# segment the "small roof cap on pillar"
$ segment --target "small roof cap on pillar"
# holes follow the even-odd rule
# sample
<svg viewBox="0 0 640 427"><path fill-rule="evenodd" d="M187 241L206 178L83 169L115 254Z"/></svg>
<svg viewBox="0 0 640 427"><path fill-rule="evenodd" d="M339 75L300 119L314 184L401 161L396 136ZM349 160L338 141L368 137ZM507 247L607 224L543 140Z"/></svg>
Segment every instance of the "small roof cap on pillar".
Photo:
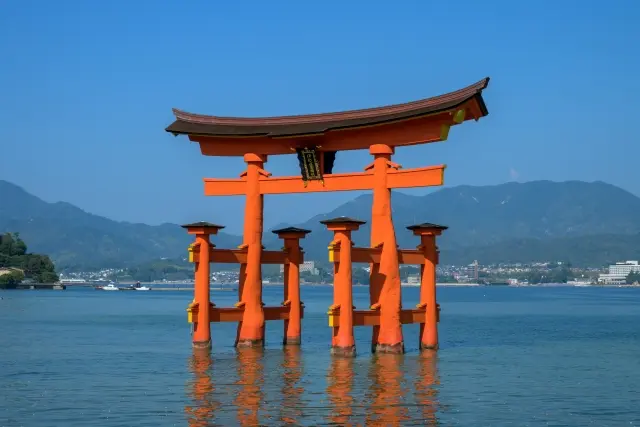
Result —
<svg viewBox="0 0 640 427"><path fill-rule="evenodd" d="M366 224L366 221L363 221L344 216L334 218L320 221L321 224L328 225L348 224L357 225L361 225Z"/></svg>
<svg viewBox="0 0 640 427"><path fill-rule="evenodd" d="M328 230L333 231L354 231L358 230L360 226L367 222L363 221L344 216L334 218L320 221L320 223L326 226Z"/></svg>
<svg viewBox="0 0 640 427"><path fill-rule="evenodd" d="M311 230L304 229L296 227L290 226L292 227L288 227L272 230L272 233L280 235L283 234L301 234L305 235L312 232L311 231Z"/></svg>
<svg viewBox="0 0 640 427"><path fill-rule="evenodd" d="M441 225L432 223L423 223L419 224L413 225L405 227L409 230L415 232L413 233L418 233L422 231L425 232L437 232L438 234L443 231L448 229L448 226Z"/></svg>
<svg viewBox="0 0 640 427"><path fill-rule="evenodd" d="M215 234L221 229L225 228L224 226L204 221L201 221L182 225L181 227L186 229L190 232L198 232L206 233Z"/></svg>

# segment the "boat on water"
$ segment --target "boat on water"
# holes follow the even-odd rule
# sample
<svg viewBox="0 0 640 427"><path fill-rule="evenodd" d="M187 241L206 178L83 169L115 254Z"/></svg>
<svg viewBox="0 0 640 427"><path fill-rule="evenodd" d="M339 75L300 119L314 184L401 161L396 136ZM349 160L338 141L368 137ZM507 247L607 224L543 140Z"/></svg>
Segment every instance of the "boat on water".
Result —
<svg viewBox="0 0 640 427"><path fill-rule="evenodd" d="M152 289L146 286L141 285L141 283L140 282L136 282L134 289L137 291L149 291Z"/></svg>
<svg viewBox="0 0 640 427"><path fill-rule="evenodd" d="M573 280L567 281L567 285L571 286L582 287L588 287L593 285L593 283L589 281L583 280L579 280L575 279Z"/></svg>
<svg viewBox="0 0 640 427"><path fill-rule="evenodd" d="M107 291L116 291L120 290L114 283L110 283L107 285L103 286L100 288L99 289Z"/></svg>
<svg viewBox="0 0 640 427"><path fill-rule="evenodd" d="M511 284L510 283L506 281L502 282L503 281L498 282L494 282L483 280L482 280L478 282L480 283L478 284L485 286L508 286Z"/></svg>

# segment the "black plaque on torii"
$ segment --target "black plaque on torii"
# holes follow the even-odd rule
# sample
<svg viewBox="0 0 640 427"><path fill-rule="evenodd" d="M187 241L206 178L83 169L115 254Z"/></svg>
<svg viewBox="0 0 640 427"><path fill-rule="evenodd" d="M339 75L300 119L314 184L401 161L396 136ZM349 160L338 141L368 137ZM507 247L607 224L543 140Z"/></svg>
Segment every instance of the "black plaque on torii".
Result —
<svg viewBox="0 0 640 427"><path fill-rule="evenodd" d="M314 147L307 147L303 148L299 148L296 150L302 177L305 186L305 188L310 180L318 180L323 182L323 177L317 149Z"/></svg>

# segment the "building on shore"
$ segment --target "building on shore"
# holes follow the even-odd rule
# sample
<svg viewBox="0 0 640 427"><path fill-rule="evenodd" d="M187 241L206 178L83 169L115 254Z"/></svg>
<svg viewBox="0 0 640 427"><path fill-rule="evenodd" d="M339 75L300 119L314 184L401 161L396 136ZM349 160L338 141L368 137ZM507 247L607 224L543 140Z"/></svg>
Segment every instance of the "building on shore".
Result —
<svg viewBox="0 0 640 427"><path fill-rule="evenodd" d="M626 283L626 279L628 275L632 272L640 272L640 261L625 261L623 262L618 262L609 266L608 273L604 273L599 275L598 279L598 283L605 284L622 284Z"/></svg>
<svg viewBox="0 0 640 427"><path fill-rule="evenodd" d="M315 265L315 261L304 261L301 265L300 263L299 269L300 273L307 272L308 272L312 275L319 275L319 270ZM282 274L284 271L284 265L280 265L280 273Z"/></svg>

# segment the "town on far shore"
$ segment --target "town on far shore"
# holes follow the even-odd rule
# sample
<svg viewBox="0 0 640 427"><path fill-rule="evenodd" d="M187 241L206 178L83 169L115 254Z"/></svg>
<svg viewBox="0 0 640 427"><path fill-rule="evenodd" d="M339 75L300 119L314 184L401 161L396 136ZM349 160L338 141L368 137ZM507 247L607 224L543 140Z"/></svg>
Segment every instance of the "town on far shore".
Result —
<svg viewBox="0 0 640 427"><path fill-rule="evenodd" d="M627 261L617 262L606 267L574 267L568 262L545 262L481 265L477 260L470 264L462 266L444 265L437 267L438 285L459 286L503 285L510 286L536 286L554 284L563 284L577 286L640 286L640 261ZM161 286L193 285L192 270L185 271L166 269L162 277L150 272L137 269L106 268L101 270L69 273L61 275L60 282L66 285L89 285L98 286L111 282L126 284L139 282ZM314 261L305 261L300 266L301 284L306 285L332 285L330 266ZM212 284L223 285L236 285L239 281L239 270L217 270L211 273ZM401 281L404 286L420 286L420 268L411 266L401 266ZM283 283L284 266L280 265L272 269L265 269L263 276L263 285L278 285ZM369 266L354 266L353 271L354 285L367 285L369 278Z"/></svg>
<svg viewBox="0 0 640 427"><path fill-rule="evenodd" d="M35 288L39 284L46 284L48 289L64 289L68 285L101 287L109 283L133 284L138 283L153 284L155 289L171 288L193 289L193 264L188 263L187 259L173 260L164 259L147 265L128 268L103 268L90 271L56 273L54 264L47 255L28 253L26 244L17 232L0 235L0 288ZM470 264L461 266L449 265L438 265L436 271L438 285L477 286L487 285L532 286L555 284L563 284L577 286L640 286L640 262L636 260L615 262L607 267L578 267L563 261L481 265L477 259ZM307 259L300 266L301 283L305 285L331 285L333 276L330 264ZM218 270L214 268L211 274L211 281L221 289L228 289L239 283L239 269ZM265 265L262 272L264 285L277 285L283 283L284 265ZM420 286L420 267L402 265L400 269L401 283L405 286ZM353 285L367 285L369 281L369 265L353 265Z"/></svg>

